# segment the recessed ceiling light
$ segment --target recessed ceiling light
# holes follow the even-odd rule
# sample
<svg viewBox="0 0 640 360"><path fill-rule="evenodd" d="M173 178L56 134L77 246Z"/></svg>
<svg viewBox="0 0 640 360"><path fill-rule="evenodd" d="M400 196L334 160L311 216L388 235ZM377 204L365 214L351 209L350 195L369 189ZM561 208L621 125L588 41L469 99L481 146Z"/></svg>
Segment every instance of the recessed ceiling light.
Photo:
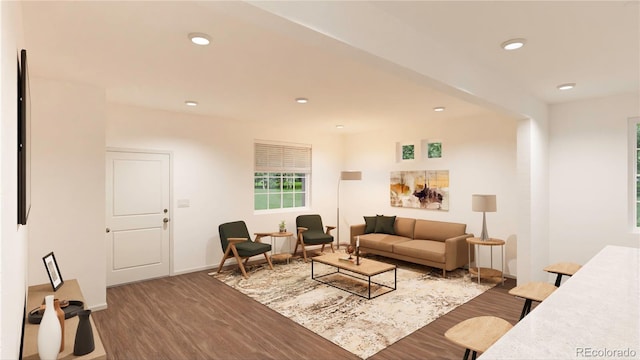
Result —
<svg viewBox="0 0 640 360"><path fill-rule="evenodd" d="M207 34L201 33L190 33L188 36L192 43L196 44L197 45L206 45L210 44L210 38Z"/></svg>
<svg viewBox="0 0 640 360"><path fill-rule="evenodd" d="M303 104L308 103L308 99L307 98L299 97L301 98L297 98L294 100L298 103Z"/></svg>
<svg viewBox="0 0 640 360"><path fill-rule="evenodd" d="M506 41L501 44L501 47L505 50L514 50L522 48L525 44L526 43L526 39L520 38L516 38L518 39L511 39Z"/></svg>
<svg viewBox="0 0 640 360"><path fill-rule="evenodd" d="M434 106L433 111L437 112L441 112L445 110L445 107L435 107Z"/></svg>
<svg viewBox="0 0 640 360"><path fill-rule="evenodd" d="M341 124L337 125L336 126L337 129L341 129L344 128L344 125L339 125Z"/></svg>
<svg viewBox="0 0 640 360"><path fill-rule="evenodd" d="M186 102L185 100L185 105L189 106L194 107L198 105L198 102L189 100L187 100Z"/></svg>
<svg viewBox="0 0 640 360"><path fill-rule="evenodd" d="M557 86L557 89L562 90L569 90L573 89L576 85L575 83L564 83L566 84L561 84Z"/></svg>

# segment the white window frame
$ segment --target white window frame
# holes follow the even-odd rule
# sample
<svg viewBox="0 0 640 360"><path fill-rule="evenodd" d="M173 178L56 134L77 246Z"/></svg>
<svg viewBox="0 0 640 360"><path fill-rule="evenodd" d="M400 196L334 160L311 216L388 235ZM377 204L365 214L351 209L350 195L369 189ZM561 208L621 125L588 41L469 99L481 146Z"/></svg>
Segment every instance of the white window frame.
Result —
<svg viewBox="0 0 640 360"><path fill-rule="evenodd" d="M640 160L638 156L639 149L637 141L637 135L638 127L640 124L640 117L628 118L628 132L629 154L628 158L629 170L629 185L628 189L629 199L629 225L632 232L636 233L640 233L640 227L638 223L638 203L639 205L638 197L637 182L640 181L640 173L638 173L638 164Z"/></svg>
<svg viewBox="0 0 640 360"><path fill-rule="evenodd" d="M253 179L254 193L254 214L262 214L288 212L298 212L310 208L311 158L312 145L304 144L277 142L262 140L254 140L254 168ZM304 174L304 189L300 190L304 193L304 206L283 207L283 202L281 197L281 207L270 209L256 209L256 190L255 181L257 173L275 173L286 174L290 173L294 174ZM284 197L284 192L281 191L281 196Z"/></svg>

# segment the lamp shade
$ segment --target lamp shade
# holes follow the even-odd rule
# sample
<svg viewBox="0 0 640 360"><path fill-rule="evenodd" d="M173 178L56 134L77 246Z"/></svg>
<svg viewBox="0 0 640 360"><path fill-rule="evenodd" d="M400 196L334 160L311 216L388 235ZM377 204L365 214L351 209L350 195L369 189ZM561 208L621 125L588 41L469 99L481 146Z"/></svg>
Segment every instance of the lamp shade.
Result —
<svg viewBox="0 0 640 360"><path fill-rule="evenodd" d="M361 171L342 171L340 175L340 180L360 180L362 179L362 175Z"/></svg>
<svg viewBox="0 0 640 360"><path fill-rule="evenodd" d="M472 211L477 212L497 212L496 199L496 195L490 195L472 194Z"/></svg>

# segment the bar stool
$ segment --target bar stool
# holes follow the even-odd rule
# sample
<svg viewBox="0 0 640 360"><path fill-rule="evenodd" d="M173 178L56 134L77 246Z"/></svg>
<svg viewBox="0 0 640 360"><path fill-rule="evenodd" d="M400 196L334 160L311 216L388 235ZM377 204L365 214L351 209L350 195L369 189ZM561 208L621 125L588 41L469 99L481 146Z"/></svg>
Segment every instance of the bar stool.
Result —
<svg viewBox="0 0 640 360"><path fill-rule="evenodd" d="M452 342L466 348L463 360L467 360L471 351L473 352L471 360L475 360L478 352L484 352L509 330L513 327L510 323L503 319L493 316L481 316L465 320L452 327L445 332L445 337Z"/></svg>
<svg viewBox="0 0 640 360"><path fill-rule="evenodd" d="M524 298L525 302L520 318L521 321L531 310L532 301L542 302L546 298L558 288L551 284L544 282L530 282L523 285L512 288L508 293L517 297Z"/></svg>
<svg viewBox="0 0 640 360"><path fill-rule="evenodd" d="M557 274L555 284L556 288L560 286L562 277L564 275L571 276L575 274L581 267L581 265L575 263L567 262L562 262L560 263L553 264L544 268L544 271L551 273Z"/></svg>

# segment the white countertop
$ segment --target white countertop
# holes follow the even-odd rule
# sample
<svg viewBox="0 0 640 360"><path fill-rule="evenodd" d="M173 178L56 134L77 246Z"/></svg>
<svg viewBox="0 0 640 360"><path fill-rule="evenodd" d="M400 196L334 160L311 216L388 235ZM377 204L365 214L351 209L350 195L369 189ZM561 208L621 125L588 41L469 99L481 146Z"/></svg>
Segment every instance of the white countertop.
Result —
<svg viewBox="0 0 640 360"><path fill-rule="evenodd" d="M616 246L607 246L597 254L573 276L567 280L552 294L485 352L480 356L482 360L501 359L640 359L640 249Z"/></svg>

